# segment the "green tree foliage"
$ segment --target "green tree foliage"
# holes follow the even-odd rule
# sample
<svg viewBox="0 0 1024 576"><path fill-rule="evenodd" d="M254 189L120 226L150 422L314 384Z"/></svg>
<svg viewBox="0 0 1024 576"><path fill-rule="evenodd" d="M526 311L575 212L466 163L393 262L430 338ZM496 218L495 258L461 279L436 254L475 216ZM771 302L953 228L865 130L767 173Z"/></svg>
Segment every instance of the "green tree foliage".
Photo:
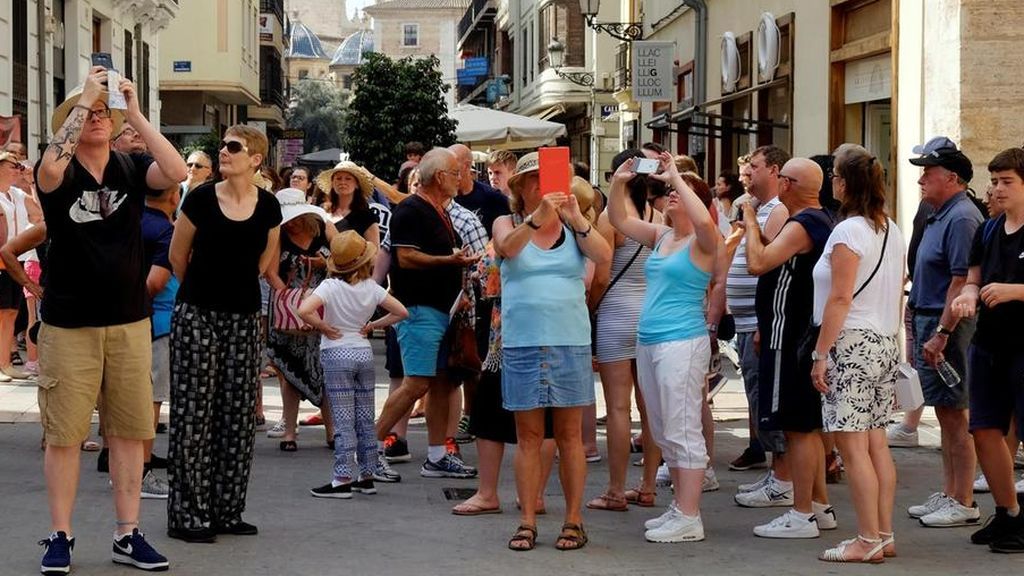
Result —
<svg viewBox="0 0 1024 576"><path fill-rule="evenodd" d="M342 133L346 122L347 108L345 99L340 90L331 82L311 79L301 79L291 86L292 101L287 112L287 126L291 129L299 129L305 131L304 148L305 153L332 148L340 148L342 144Z"/></svg>
<svg viewBox="0 0 1024 576"><path fill-rule="evenodd" d="M386 180L393 178L404 159L404 144L410 141L419 141L429 148L435 146L448 146L456 142L455 134L456 122L448 116L445 94L451 87L443 82L439 67L441 62L435 57L414 59L407 57L396 61L381 53L367 53L363 64L356 69L353 78L355 91L344 132L343 149L350 154L351 159Z"/></svg>

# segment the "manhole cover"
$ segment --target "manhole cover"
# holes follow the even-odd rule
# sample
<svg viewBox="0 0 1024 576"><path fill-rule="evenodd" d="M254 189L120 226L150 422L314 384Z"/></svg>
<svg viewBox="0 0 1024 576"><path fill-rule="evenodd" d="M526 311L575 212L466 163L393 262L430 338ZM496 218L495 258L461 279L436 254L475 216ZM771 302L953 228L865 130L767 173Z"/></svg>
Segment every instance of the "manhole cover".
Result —
<svg viewBox="0 0 1024 576"><path fill-rule="evenodd" d="M468 499L476 494L476 488L461 488L449 487L447 488L443 488L442 491L446 499L450 501L459 500L459 501Z"/></svg>

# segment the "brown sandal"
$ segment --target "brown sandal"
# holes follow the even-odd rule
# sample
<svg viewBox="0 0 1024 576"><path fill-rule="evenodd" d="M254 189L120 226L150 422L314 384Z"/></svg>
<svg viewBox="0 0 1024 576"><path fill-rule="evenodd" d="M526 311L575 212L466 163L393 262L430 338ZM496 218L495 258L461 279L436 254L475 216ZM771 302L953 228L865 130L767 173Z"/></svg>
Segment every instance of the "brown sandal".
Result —
<svg viewBox="0 0 1024 576"><path fill-rule="evenodd" d="M534 549L536 543L537 533L536 526L522 524L517 529L513 536L508 543L509 550L517 551L528 551ZM526 546L517 546L516 543L526 542Z"/></svg>
<svg viewBox="0 0 1024 576"><path fill-rule="evenodd" d="M628 510L628 503L625 497L615 496L606 492L586 503L586 507L590 509L611 511L615 511L619 512Z"/></svg>
<svg viewBox="0 0 1024 576"><path fill-rule="evenodd" d="M588 537L581 524L567 522L562 525L561 532L556 541L555 547L557 550L564 551L578 550L586 545L588 541Z"/></svg>
<svg viewBox="0 0 1024 576"><path fill-rule="evenodd" d="M636 488L627 490L624 494L625 500L629 503L642 507L654 507L655 505L656 492L653 491L647 492L638 487Z"/></svg>

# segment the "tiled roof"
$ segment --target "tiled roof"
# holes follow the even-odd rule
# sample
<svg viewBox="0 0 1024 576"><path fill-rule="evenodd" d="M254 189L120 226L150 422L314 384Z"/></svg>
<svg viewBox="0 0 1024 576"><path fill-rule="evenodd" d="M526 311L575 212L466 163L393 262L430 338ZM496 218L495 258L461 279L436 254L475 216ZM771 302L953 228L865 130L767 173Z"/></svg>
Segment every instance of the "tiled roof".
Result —
<svg viewBox="0 0 1024 576"><path fill-rule="evenodd" d="M363 59L363 53L374 51L373 36L372 31L366 30L361 30L347 37L339 46L335 52L330 64L331 66L342 65L358 65L362 63Z"/></svg>
<svg viewBox="0 0 1024 576"><path fill-rule="evenodd" d="M291 58L324 59L329 59L322 47L320 40L309 28L299 22L293 22L290 38L290 48L287 56Z"/></svg>
<svg viewBox="0 0 1024 576"><path fill-rule="evenodd" d="M363 9L371 14L375 11L382 10L432 9L464 9L469 7L471 0L387 0L371 5L367 6Z"/></svg>

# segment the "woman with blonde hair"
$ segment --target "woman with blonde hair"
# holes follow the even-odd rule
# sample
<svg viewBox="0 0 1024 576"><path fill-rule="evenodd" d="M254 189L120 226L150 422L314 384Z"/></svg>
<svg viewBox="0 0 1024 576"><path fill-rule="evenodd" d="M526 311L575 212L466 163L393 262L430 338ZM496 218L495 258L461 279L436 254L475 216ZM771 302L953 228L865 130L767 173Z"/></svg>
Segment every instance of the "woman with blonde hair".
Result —
<svg viewBox="0 0 1024 576"><path fill-rule="evenodd" d="M822 396L823 431L834 433L847 473L858 526L858 537L844 541L820 554L821 561L878 563L895 554L892 519L897 476L886 438L886 427L892 410L899 352L897 334L901 326L902 297L906 249L901 231L886 213L883 167L877 159L860 146L844 146L843 154L837 154L832 177L835 196L841 201L840 215L845 219L835 227L814 270L814 300L813 323L818 332L816 339L810 333L808 340L813 342L811 380Z"/></svg>
<svg viewBox="0 0 1024 576"><path fill-rule="evenodd" d="M172 239L169 258L181 284L172 318L171 345L171 390L170 394L168 536L191 542L213 542L218 534L256 535L258 528L242 520L248 483L255 432L255 411L260 357L259 328L260 292L258 278L269 268L277 247L282 216L279 201L268 191L256 187L252 180L267 154L268 142L263 133L242 124L227 129L218 154L222 182L205 184L191 191L183 204Z"/></svg>

